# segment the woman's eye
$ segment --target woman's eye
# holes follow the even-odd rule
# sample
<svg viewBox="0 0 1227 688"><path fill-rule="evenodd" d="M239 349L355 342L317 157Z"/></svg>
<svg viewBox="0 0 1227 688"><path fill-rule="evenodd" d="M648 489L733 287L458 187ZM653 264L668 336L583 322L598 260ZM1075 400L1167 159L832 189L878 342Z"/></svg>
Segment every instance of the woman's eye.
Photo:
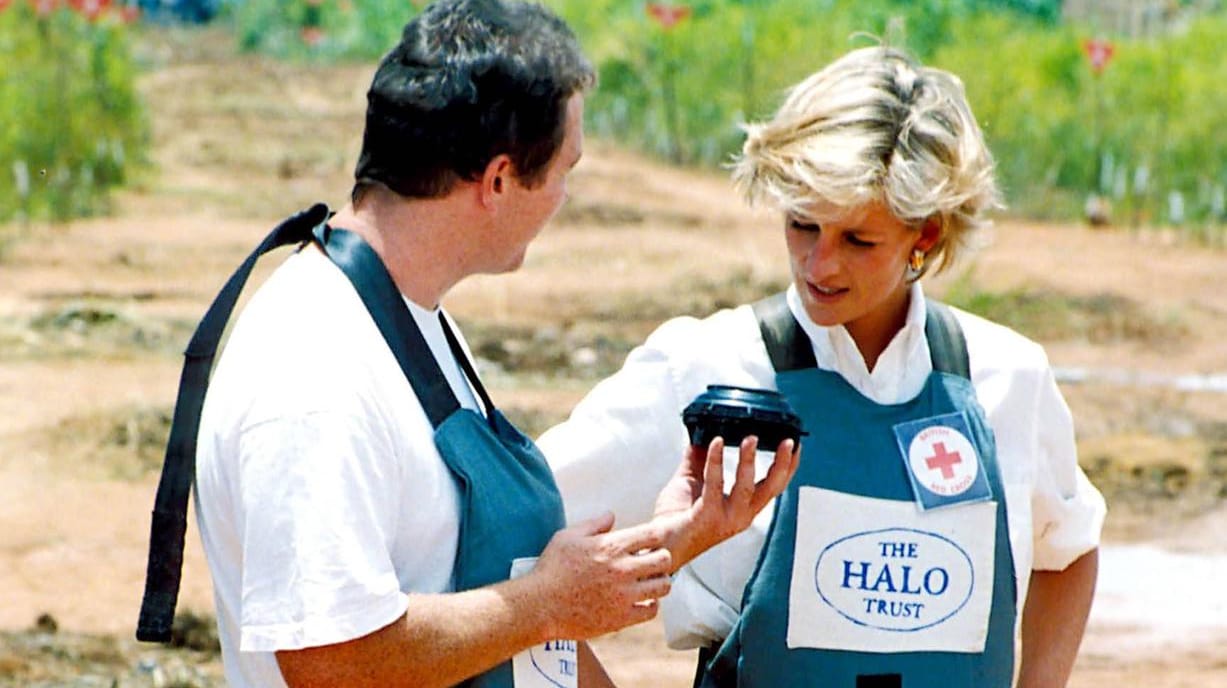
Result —
<svg viewBox="0 0 1227 688"><path fill-rule="evenodd" d="M821 230L821 226L819 224L805 221L797 218L791 218L789 221L789 227L795 230L809 232L816 232Z"/></svg>
<svg viewBox="0 0 1227 688"><path fill-rule="evenodd" d="M849 234L847 237L847 241L854 246L866 248L872 247L877 244L874 242L865 240L860 238L855 235Z"/></svg>

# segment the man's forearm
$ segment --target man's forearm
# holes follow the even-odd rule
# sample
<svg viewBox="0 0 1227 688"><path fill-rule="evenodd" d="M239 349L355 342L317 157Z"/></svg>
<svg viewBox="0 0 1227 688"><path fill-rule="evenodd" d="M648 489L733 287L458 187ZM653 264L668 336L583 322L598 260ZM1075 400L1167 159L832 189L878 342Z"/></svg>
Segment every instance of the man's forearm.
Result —
<svg viewBox="0 0 1227 688"><path fill-rule="evenodd" d="M1066 685L1074 664L1090 610L1098 571L1098 550L1091 550L1062 571L1037 571L1032 574L1028 596L1024 608L1022 630L1022 658L1018 688L1059 688Z"/></svg>
<svg viewBox="0 0 1227 688"><path fill-rule="evenodd" d="M551 639L583 640L653 618L659 606L655 602L669 592L669 553L661 547L664 533L652 523L611 532L613 515L608 513L556 532L530 572L517 578L465 592L429 595L410 595L407 615L381 630L350 641L308 649L276 653L283 676L289 686L412 686L420 688L452 685L490 669L523 650Z"/></svg>
<svg viewBox="0 0 1227 688"><path fill-rule="evenodd" d="M524 649L549 639L549 620L540 611L549 607L535 597L531 584L519 579L461 593L410 596L407 614L385 628L360 638L334 645L276 653L286 683L293 688L321 686L411 686L423 688L451 686L491 668Z"/></svg>

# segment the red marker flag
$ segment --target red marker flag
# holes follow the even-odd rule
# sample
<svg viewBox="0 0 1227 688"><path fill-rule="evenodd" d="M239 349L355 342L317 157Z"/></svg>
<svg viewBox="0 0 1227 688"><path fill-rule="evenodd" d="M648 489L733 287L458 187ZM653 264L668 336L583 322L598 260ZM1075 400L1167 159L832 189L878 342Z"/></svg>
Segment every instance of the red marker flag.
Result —
<svg viewBox="0 0 1227 688"><path fill-rule="evenodd" d="M1101 73L1114 55L1114 45L1109 41L1097 39L1088 39L1083 42L1083 48L1090 62L1093 72L1097 74Z"/></svg>
<svg viewBox="0 0 1227 688"><path fill-rule="evenodd" d="M691 8L686 5L678 5L650 2L646 4L646 10L649 16L653 18L663 29L668 30L688 17L691 12Z"/></svg>

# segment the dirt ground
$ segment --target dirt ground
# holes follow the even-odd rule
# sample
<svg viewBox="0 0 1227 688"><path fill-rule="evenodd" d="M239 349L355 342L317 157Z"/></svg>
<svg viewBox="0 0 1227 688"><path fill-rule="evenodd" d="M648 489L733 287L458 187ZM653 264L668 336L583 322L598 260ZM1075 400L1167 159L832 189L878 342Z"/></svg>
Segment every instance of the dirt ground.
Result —
<svg viewBox="0 0 1227 688"><path fill-rule="evenodd" d="M318 199L339 206L347 195L371 66L286 65L233 54L228 38L216 31L160 30L139 42L153 141L149 172L116 199L113 216L56 226L0 226L0 591L0 685L218 685L219 661L210 650L159 650L130 641L141 590L150 506L179 371L179 354L200 314L231 269L279 218ZM1048 225L1001 221L973 260L932 281L932 291L979 307L1045 343L1077 421L1082 464L1111 502L1099 595L1071 686L1227 686L1227 596L1221 585L1227 554L1227 395L1209 388L1227 374L1227 303L1222 275L1227 253L1182 242L1178 233ZM784 249L773 218L744 210L721 174L674 169L590 140L566 207L533 247L521 272L470 280L445 302L465 328L496 399L532 432L555 421L659 321L676 313L700 314L779 289L785 281ZM665 649L655 622L599 640L595 646L621 685L631 688L689 686L693 657ZM192 528L181 606L208 619L212 603L208 575ZM278 262L272 256L253 280Z"/></svg>

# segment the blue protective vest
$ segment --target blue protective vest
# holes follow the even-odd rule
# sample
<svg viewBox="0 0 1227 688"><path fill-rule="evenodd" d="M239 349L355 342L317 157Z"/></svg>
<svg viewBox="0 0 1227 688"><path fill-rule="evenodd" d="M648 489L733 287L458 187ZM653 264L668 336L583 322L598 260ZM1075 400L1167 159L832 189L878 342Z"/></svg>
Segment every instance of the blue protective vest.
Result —
<svg viewBox="0 0 1227 688"><path fill-rule="evenodd" d="M801 417L809 433L803 440L802 463L786 491L777 500L774 517L757 565L745 588L741 615L728 638L714 651L703 652L695 684L704 688L805 686L840 688L1008 688L1013 680L1016 583L1006 520L1005 494L996 461L994 439L964 368L961 375L944 372L939 360L918 397L901 404L883 406L866 399L836 373L815 368L811 345L796 325L781 297L755 306L761 321L774 311L777 323L764 323L764 337L772 348L770 330L787 316L791 335L772 352L778 387ZM913 489L893 428L900 423L958 412L964 414L996 504L994 532L992 571L982 572L975 585L993 585L983 652L857 651L788 646L790 595L795 570L811 573L810 568L794 568L802 488L818 488L860 497L914 504ZM945 592L941 575L921 580L922 571L896 567L892 574L882 560L880 572L869 563L844 561L844 582L910 594L887 595L877 600L866 594L866 608L841 609L827 632L836 636L874 623L870 617L857 617L865 611L909 617L924 609L904 600L923 600L925 592ZM945 620L938 618L929 629L914 621L880 632L884 648L901 632L937 629ZM926 514L918 509L900 532L916 533L923 541ZM927 327L933 353L949 349L940 339L951 332ZM841 544L872 534L850 532L823 551L836 551ZM955 324L952 317L936 317L930 303L930 322ZM818 574L800 583L809 586ZM952 333L961 344L961 332ZM965 344L959 352L965 361Z"/></svg>
<svg viewBox="0 0 1227 688"><path fill-rule="evenodd" d="M188 495L194 471L195 443L210 367L229 316L256 260L264 253L282 245L314 240L348 277L375 322L433 425L435 446L457 482L460 510L458 548L453 567L453 584L458 592L509 579L513 560L538 556L556 531L566 525L562 501L549 467L540 451L495 408L444 318L440 317L450 347L484 403L488 418L460 406L389 274L376 253L356 234L327 226L328 208L319 204L284 221L260 244L227 282L198 327L185 353L186 359L153 516L146 582L137 635L142 640L169 642L181 571ZM459 685L474 688L514 688L510 660ZM556 666L540 669L543 677Z"/></svg>
<svg viewBox="0 0 1227 688"><path fill-rule="evenodd" d="M508 580L513 560L538 556L565 521L562 500L546 460L532 441L517 430L495 407L441 314L440 319L452 350L485 405L489 417L484 419L472 410L461 408L393 283L376 254L357 235L342 230L324 228L315 234L329 256L348 275L405 372L435 429L434 440L439 453L457 481L460 509L458 548L452 575L457 592ZM460 685L473 688L513 688L512 662L506 662Z"/></svg>

